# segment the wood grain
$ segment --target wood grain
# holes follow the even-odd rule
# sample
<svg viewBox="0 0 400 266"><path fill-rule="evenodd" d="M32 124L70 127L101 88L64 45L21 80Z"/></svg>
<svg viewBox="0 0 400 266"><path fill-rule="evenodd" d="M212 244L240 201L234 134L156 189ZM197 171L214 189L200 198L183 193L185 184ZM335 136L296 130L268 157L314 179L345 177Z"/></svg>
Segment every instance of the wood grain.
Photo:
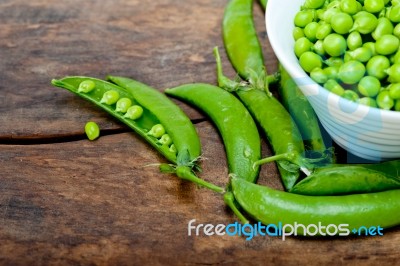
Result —
<svg viewBox="0 0 400 266"><path fill-rule="evenodd" d="M306 264L335 265L357 264L374 265L379 263L396 264L398 256L397 244L400 239L399 229L387 231L383 237L324 238L320 239L291 237L284 241L277 237L256 237L250 241L238 236L188 236L188 222L196 218L196 223L228 224L238 221L225 206L219 195L178 179L172 175L160 174L153 164L163 162L162 158L136 135L130 133L105 136L94 142L85 140L66 143L22 146L14 145L1 145L0 168L2 172L0 183L0 262L5 265L45 265L49 264L68 265L133 265L140 264L153 265L170 264L175 265L244 264L257 265L261 264L288 265ZM206 159L202 163L204 171L201 176L207 180L223 186L227 183L226 162L215 158L225 158L223 146L216 130L210 123L204 122L197 126L204 147L203 154ZM264 166L259 183L281 189L279 181L274 174L274 165Z"/></svg>
<svg viewBox="0 0 400 266"><path fill-rule="evenodd" d="M226 1L205 0L195 1L178 1L173 0L153 1L123 0L91 1L68 0L61 2L38 0L28 2L21 0L0 2L0 22L2 26L0 33L0 114L0 141L4 143L17 142L23 140L38 140L82 136L84 123L89 120L97 121L104 130L119 129L124 127L87 103L66 91L62 91L50 85L51 79L71 75L84 75L102 78L109 74L132 77L161 90L186 83L199 82L216 83L215 62L212 50L215 45L223 48L221 33L221 25L223 11ZM254 6L261 39L266 40L263 15L259 6ZM269 69L276 69L275 57L267 43L264 44ZM205 117L187 106L180 103L192 119L200 119ZM221 51L226 72L231 78L235 75L222 49Z"/></svg>
<svg viewBox="0 0 400 266"><path fill-rule="evenodd" d="M86 75L101 78L108 74L133 77L160 90L190 82L216 83L215 65L212 49L216 45L222 48L221 23L226 0L161 0L157 1L121 0L86 1L70 0L61 1L39 0L1 0L0 5L0 265L209 265L213 264L288 265L358 265L397 264L400 229L386 230L384 237L316 238L289 238L285 241L275 237L256 237L250 241L238 236L188 236L187 227L189 221L196 218L196 223L229 224L237 221L219 195L178 179L172 175L161 174L154 165L165 161L147 143L103 112L68 92L52 87L49 80L69 75ZM228 182L224 149L218 132L205 116L187 105L177 102L196 124L203 146L202 178L223 186ZM268 72L276 70L277 62L265 35L263 11L255 2L254 10L256 26L263 46ZM274 163L262 167L259 183L278 189L282 188ZM98 141L90 142L83 136L83 126L90 119L100 124L102 135ZM225 55L221 50L225 73L231 77L236 76ZM268 144L263 143L263 155L271 155Z"/></svg>

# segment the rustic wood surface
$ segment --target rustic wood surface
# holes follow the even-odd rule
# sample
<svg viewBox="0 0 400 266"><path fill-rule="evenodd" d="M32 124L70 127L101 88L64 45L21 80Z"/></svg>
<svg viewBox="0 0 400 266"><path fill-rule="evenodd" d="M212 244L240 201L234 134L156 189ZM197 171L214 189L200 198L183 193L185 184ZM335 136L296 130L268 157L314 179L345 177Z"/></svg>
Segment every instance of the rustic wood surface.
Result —
<svg viewBox="0 0 400 266"><path fill-rule="evenodd" d="M108 74L132 77L159 89L192 82L206 82L215 84L215 64L211 48L222 45L220 25L226 0L161 0L157 1L119 0L87 1L69 0L61 1L39 0L1 0L0 5L0 132L0 265L97 265L170 264L174 265L247 264L287 265L310 264L330 265L361 264L397 264L400 229L386 230L384 237L342 238L290 238L284 241L276 237L257 237L247 242L244 237L214 236L188 236L187 227L189 221L196 218L196 223L228 224L237 221L217 194L179 180L172 175L160 174L154 164L166 161L139 137L101 111L70 93L50 86L50 80L68 75L87 75L101 78ZM228 180L224 149L217 131L204 115L184 104L177 102L188 114L195 123L201 138L204 156L202 177L223 187ZM263 10L256 4L254 8L256 25L263 44L269 72L276 70L277 61L270 48L264 29ZM275 166L271 164L262 167L259 183L282 190ZM88 119L98 122L102 130L102 137L92 143L84 138L83 127ZM222 51L225 72L232 78L235 74ZM264 156L270 154L268 146L263 143Z"/></svg>

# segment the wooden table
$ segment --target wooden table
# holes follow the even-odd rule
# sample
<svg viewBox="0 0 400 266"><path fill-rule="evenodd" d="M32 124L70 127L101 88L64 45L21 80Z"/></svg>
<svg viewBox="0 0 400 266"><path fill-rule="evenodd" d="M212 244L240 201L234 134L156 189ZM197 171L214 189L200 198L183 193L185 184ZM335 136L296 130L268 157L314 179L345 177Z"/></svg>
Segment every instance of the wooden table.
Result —
<svg viewBox="0 0 400 266"><path fill-rule="evenodd" d="M0 133L0 262L4 265L68 265L195 264L200 265L237 263L289 265L308 264L336 265L347 264L395 264L398 256L399 229L386 230L384 237L316 238L288 238L285 242L276 237L256 237L250 241L238 236L188 236L188 221L196 219L195 223L228 224L237 221L219 195L178 179L172 175L161 174L152 164L166 161L157 152L130 130L100 110L70 93L50 86L50 80L68 75L86 75L101 78L108 74L132 77L161 90L185 83L198 82L216 83L215 65L212 49L216 45L222 48L221 21L226 0L157 1L121 0L86 1L76 0L53 1L47 0L2 0L0 4ZM224 149L218 131L203 114L179 102L181 106L193 120L201 138L204 156L202 177L223 187L228 180ZM263 11L256 4L254 8L256 25L263 44L269 72L277 69L277 62L269 45L264 29ZM274 164L263 166L259 183L282 189ZM91 119L100 125L102 136L94 142L86 140L83 131L84 124ZM235 76L223 50L221 52L226 74L231 77ZM271 154L268 145L264 143L264 155Z"/></svg>

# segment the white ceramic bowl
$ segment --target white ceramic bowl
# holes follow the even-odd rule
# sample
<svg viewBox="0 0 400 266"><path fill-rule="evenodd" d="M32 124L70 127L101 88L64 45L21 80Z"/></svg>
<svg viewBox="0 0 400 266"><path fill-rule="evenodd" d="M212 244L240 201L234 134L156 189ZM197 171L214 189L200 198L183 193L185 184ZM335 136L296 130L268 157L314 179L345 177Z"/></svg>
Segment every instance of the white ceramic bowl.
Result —
<svg viewBox="0 0 400 266"><path fill-rule="evenodd" d="M293 21L295 15L300 9L305 0L269 0L266 12L266 24L269 41L278 59L306 96L314 109L323 126L335 142L348 151L359 157L376 161L400 158L400 112L382 110L355 103L340 97L330 92L313 81L300 66L294 52L294 41L292 35L292 31L294 26Z"/></svg>

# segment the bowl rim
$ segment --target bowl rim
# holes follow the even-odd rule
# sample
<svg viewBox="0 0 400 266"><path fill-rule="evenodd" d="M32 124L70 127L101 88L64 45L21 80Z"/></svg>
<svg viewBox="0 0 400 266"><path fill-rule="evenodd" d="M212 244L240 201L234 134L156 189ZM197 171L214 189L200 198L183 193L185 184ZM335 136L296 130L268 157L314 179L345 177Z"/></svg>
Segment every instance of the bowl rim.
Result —
<svg viewBox="0 0 400 266"><path fill-rule="evenodd" d="M331 101L340 102L343 107L352 110L358 110L360 113L369 114L371 118L382 120L386 122L399 122L400 118L400 111L388 110L373 107L353 102L338 95L332 93L322 86L311 79L309 75L298 65L298 69L294 64L289 64L285 58L288 52L282 48L283 46L279 45L278 38L271 38L271 35L274 31L273 23L270 23L270 18L273 18L273 12L276 17L276 7L278 4L282 6L281 0L269 0L266 7L265 16L265 22L267 34L270 44L278 60L283 66L292 78L306 81L307 86L301 86L298 84L299 88L306 94L311 84L312 87L318 86L318 93L322 93L322 96L326 98L331 98ZM285 8L279 8L283 10Z"/></svg>

